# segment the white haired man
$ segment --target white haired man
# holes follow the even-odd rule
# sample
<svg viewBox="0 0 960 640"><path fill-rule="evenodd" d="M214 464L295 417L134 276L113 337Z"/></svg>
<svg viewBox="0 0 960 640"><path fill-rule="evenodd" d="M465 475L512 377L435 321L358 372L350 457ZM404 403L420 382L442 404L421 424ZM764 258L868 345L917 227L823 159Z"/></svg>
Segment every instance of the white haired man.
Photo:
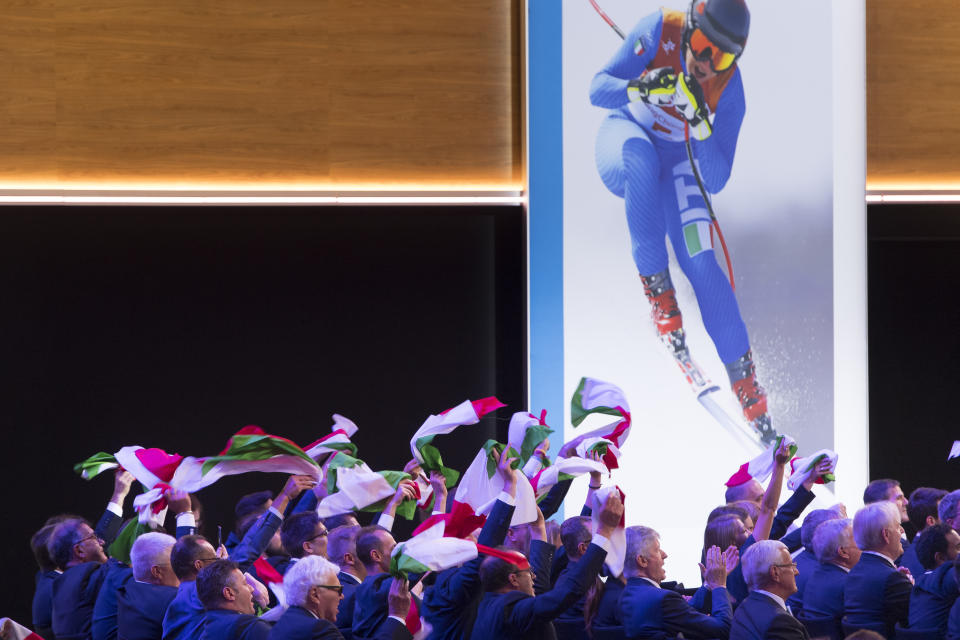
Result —
<svg viewBox="0 0 960 640"><path fill-rule="evenodd" d="M902 553L900 509L892 502L882 501L866 505L854 516L853 533L856 544L862 551L861 558L848 575L844 591L845 622L852 627L869 629L890 637L894 631L895 624L899 622L904 627L908 625L909 604L913 581L908 568L896 568L895 561Z"/></svg>
<svg viewBox="0 0 960 640"><path fill-rule="evenodd" d="M339 567L320 556L311 555L303 558L290 567L284 577L284 589L289 607L271 630L269 638L273 640L339 640L343 637L336 626L338 608L342 599L342 587L338 578ZM409 608L410 599L405 580L394 580L388 600L389 616L384 624L377 630L376 639L399 639L412 637L403 622Z"/></svg>
<svg viewBox="0 0 960 640"><path fill-rule="evenodd" d="M775 540L761 540L750 547L741 558L742 570L750 592L748 596L742 601L734 614L729 640L808 640L809 636L803 625L792 616L784 601L796 591L797 568L784 544Z"/></svg>
<svg viewBox="0 0 960 640"><path fill-rule="evenodd" d="M685 601L678 593L659 587L665 577L664 562L668 555L660 547L659 534L651 528L640 526L626 528L626 549L624 571L627 583L620 598L620 612L627 637L658 637L665 634L671 637L681 633L684 638L715 638L726 639L729 633L732 615L731 602L725 587L727 576L737 564L738 552L732 545L724 554L716 545L706 551L703 589L712 591L712 615L699 611ZM706 598L696 598L702 602Z"/></svg>
<svg viewBox="0 0 960 640"><path fill-rule="evenodd" d="M813 548L820 565L808 579L803 599L803 610L806 615L822 618L833 617L839 626L844 610L843 591L849 571L859 562L861 552L854 542L852 519L835 519L819 524L813 536Z"/></svg>
<svg viewBox="0 0 960 640"><path fill-rule="evenodd" d="M172 536L162 533L150 532L137 538L131 549L131 561L133 578L117 589L118 615L118 636L127 640L148 640L162 636L162 622L168 606L176 595L180 581L172 569L170 555L176 540Z"/></svg>

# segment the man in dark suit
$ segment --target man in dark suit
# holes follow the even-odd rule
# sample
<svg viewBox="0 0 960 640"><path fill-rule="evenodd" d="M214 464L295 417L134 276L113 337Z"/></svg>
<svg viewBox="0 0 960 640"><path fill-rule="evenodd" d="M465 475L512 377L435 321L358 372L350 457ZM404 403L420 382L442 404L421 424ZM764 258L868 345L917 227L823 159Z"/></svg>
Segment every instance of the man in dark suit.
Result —
<svg viewBox="0 0 960 640"><path fill-rule="evenodd" d="M337 567L320 556L306 556L290 568L284 578L284 589L289 606L270 632L270 640L339 640L342 636L335 625L338 607L342 600L342 588L337 577ZM389 616L374 636L378 640L409 640L412 636L403 621L409 610L410 597L405 580L394 580L388 600Z"/></svg>
<svg viewBox="0 0 960 640"><path fill-rule="evenodd" d="M270 632L270 625L254 615L253 590L236 563L228 560L216 560L198 573L196 580L197 595L206 610L200 640L267 640Z"/></svg>
<svg viewBox="0 0 960 640"><path fill-rule="evenodd" d="M162 636L162 622L168 606L176 595L179 581L171 566L170 553L177 540L164 533L147 533L137 538L131 549L132 578L117 590L117 635L124 640L154 640Z"/></svg>
<svg viewBox="0 0 960 640"><path fill-rule="evenodd" d="M919 487L911 492L907 509L909 520L918 531L910 545L906 548L898 564L907 567L915 578L920 576L927 570L919 560L915 544L921 533L928 527L939 523L938 510L939 503L947 493L945 490L927 487Z"/></svg>
<svg viewBox="0 0 960 640"><path fill-rule="evenodd" d="M732 546L725 556L716 545L707 550L705 561L704 589L711 590L712 616L694 609L680 594L660 587L665 577L664 562L668 555L661 549L658 532L646 527L634 526L626 529L627 547L624 568L627 584L620 598L620 613L626 637L658 637L682 634L686 638L712 638L727 639L733 614L730 599L725 588L728 571L736 564L737 550Z"/></svg>
<svg viewBox="0 0 960 640"><path fill-rule="evenodd" d="M899 482L894 479L885 478L871 481L864 490L863 501L865 505L886 501L895 505L900 515L900 523L911 521L908 510L909 501L903 491ZM906 538L905 533L901 532L901 546L904 551L910 546L910 541ZM901 551L901 556L895 557L895 563L899 566L903 555Z"/></svg>
<svg viewBox="0 0 960 640"><path fill-rule="evenodd" d="M787 608L785 600L796 591L797 569L785 544L775 540L761 540L750 547L741 559L744 576L750 590L749 595L742 601L734 614L729 639L734 640L808 640L809 636L804 626L796 620Z"/></svg>
<svg viewBox="0 0 960 640"><path fill-rule="evenodd" d="M900 512L896 504L890 501L879 501L865 506L855 516L853 526L854 537L857 545L863 552L859 561L848 576L844 589L845 622L853 626L870 629L889 636L893 634L896 622L905 627L908 623L910 593L914 583L908 569L895 567L895 561L902 553Z"/></svg>
<svg viewBox="0 0 960 640"><path fill-rule="evenodd" d="M623 513L623 505L617 492L611 492L599 515L599 526L586 552L571 571L558 580L554 588L537 596L534 584L537 573L545 574L550 566L529 565L520 553L505 559L494 557L487 557L481 565L481 579L484 593L479 606L472 637L477 639L536 640L556 637L552 621L585 593L598 574L610 548L609 538L619 524Z"/></svg>
<svg viewBox="0 0 960 640"><path fill-rule="evenodd" d="M949 612L958 596L958 586L953 564L960 553L960 535L946 524L935 524L926 528L916 540L911 548L916 548L919 559L927 570L922 574L915 577L915 585L911 593L909 609L909 628L935 630L942 634L946 631Z"/></svg>
<svg viewBox="0 0 960 640"><path fill-rule="evenodd" d="M312 555L327 557L328 532L324 524L314 511L296 513L287 517L280 529L281 540L284 548L289 557L274 564L277 571L283 575L295 563L300 559Z"/></svg>
<svg viewBox="0 0 960 640"><path fill-rule="evenodd" d="M171 565L180 581L177 594L168 606L163 623L163 640L192 640L199 637L204 618L204 608L197 594L196 576L204 567L218 559L217 550L202 536L190 535L179 539L171 552ZM229 556L230 560L236 562L242 571L248 570L267 548L282 522L282 514L290 499L315 484L310 476L291 476L279 496L248 530Z"/></svg>
<svg viewBox="0 0 960 640"><path fill-rule="evenodd" d="M433 587L425 591L422 615L432 627L431 640L465 640L470 638L482 592L481 588L480 569L484 556L479 556L461 566L447 569L439 573ZM503 479L503 489L485 522L477 540L479 544L496 548L503 543L515 510L515 501L518 472L510 465L515 458L501 457L496 452L498 465L496 473Z"/></svg>
<svg viewBox="0 0 960 640"><path fill-rule="evenodd" d="M813 544L814 534L818 526L824 522L841 517L840 513L834 509L816 509L807 514L801 527L801 542L803 546L801 552L793 556L798 568L797 583L797 592L790 596L786 602L796 616L802 607L804 590L808 579L819 568L820 564L814 551Z"/></svg>
<svg viewBox="0 0 960 640"><path fill-rule="evenodd" d="M852 520L848 519L836 519L822 523L816 530L813 540L813 547L820 565L808 579L802 605L805 614L814 618L834 618L838 629L844 612L843 591L849 571L859 562L861 552L854 542Z"/></svg>
<svg viewBox="0 0 960 640"><path fill-rule="evenodd" d="M359 525L346 525L330 530L327 542L327 553L330 560L340 568L337 578L343 589L343 598L337 611L336 626L346 640L350 640L352 636L352 623L355 591L366 575L365 569L357 556L356 542L358 533L360 529Z"/></svg>

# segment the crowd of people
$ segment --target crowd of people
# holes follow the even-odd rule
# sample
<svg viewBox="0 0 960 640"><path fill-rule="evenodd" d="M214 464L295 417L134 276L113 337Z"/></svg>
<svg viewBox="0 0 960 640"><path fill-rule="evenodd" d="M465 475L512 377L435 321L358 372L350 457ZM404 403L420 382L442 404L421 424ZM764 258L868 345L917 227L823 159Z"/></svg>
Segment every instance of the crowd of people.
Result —
<svg viewBox="0 0 960 640"><path fill-rule="evenodd" d="M96 525L73 514L51 517L30 541L38 566L32 628L43 640L187 640L351 638L519 639L712 638L739 640L863 637L960 638L960 605L958 597L960 492L920 487L907 498L896 480L873 480L864 492L864 506L850 518L842 504L803 513L814 499L814 485L832 472L836 459L822 459L781 505L781 493L793 451L782 437L767 452L772 458L767 487L749 474L736 473L726 487L725 502L709 513L703 535L702 585L688 586L667 580L670 543L649 526L624 526L624 499L602 471L589 470L587 501L578 515L554 521L576 473L564 475L538 498L533 521L516 523L528 478L550 464L547 442L542 440L526 465L517 450L500 445L489 450L489 483L502 488L489 508L464 512L440 471L425 472L416 458L407 465L394 493L368 526L360 523L371 515L352 511L320 517L317 505L329 495L331 484L307 475L290 475L279 494L265 491L243 496L235 505L236 527L219 547L198 532L202 513L196 496L174 488L164 489L173 536L160 527L124 527L124 506L135 477L121 467L115 470L113 495ZM399 506L419 498L420 488L428 485L434 494L428 509L418 509L414 519L425 520L411 540L439 522L445 536L467 541L468 556L445 562L437 542L434 557L400 569L398 543L393 534ZM3 635L17 639L25 628L8 621ZM556 460L578 457L577 447L567 443ZM909 520L919 532L906 541L902 524ZM586 457L598 463L602 456L595 451Z"/></svg>

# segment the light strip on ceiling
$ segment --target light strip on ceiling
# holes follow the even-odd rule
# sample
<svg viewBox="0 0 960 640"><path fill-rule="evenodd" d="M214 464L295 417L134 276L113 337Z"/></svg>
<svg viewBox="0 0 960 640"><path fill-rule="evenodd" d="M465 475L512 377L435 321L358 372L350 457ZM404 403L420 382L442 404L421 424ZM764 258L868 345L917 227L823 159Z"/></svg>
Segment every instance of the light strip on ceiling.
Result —
<svg viewBox="0 0 960 640"><path fill-rule="evenodd" d="M184 192L102 191L64 190L53 192L12 191L0 191L0 204L16 205L159 205L176 206L229 205L272 206L335 205L510 205L526 203L526 195L521 191L481 192L313 192Z"/></svg>
<svg viewBox="0 0 960 640"><path fill-rule="evenodd" d="M960 191L893 191L881 192L867 191L865 198L867 203L960 203Z"/></svg>

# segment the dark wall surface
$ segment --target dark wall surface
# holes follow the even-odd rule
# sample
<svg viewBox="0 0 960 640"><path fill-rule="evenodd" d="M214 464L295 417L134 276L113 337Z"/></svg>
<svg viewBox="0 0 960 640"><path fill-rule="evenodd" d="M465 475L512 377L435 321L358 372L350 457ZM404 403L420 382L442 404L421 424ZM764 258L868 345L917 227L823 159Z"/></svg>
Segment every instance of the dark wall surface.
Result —
<svg viewBox="0 0 960 640"><path fill-rule="evenodd" d="M469 208L126 208L38 207L0 210L0 340L3 369L0 418L7 443L2 479L7 498L7 523L2 527L4 579L1 614L29 625L34 569L28 538L51 515L69 511L96 520L113 490L109 473L86 483L72 472L72 465L92 454L135 444L190 455L215 455L234 431L250 423L304 445L329 432L332 412L341 413L357 422L359 455L375 469L400 469L410 457L408 440L426 417L469 399L495 394L510 406L438 443L447 463L463 470L488 436L504 439L510 412L526 408L524 215L521 207ZM218 523L227 531L233 526L233 503L244 493L265 488L280 491L285 477L257 473L226 478L199 494L206 508L204 532L215 539Z"/></svg>
<svg viewBox="0 0 960 640"><path fill-rule="evenodd" d="M906 493L921 485L952 490L960 486L960 460L946 461L953 441L960 438L957 422L957 397L960 375L957 363L960 352L960 205L882 205L868 207L868 296L870 427L870 478L899 478Z"/></svg>

